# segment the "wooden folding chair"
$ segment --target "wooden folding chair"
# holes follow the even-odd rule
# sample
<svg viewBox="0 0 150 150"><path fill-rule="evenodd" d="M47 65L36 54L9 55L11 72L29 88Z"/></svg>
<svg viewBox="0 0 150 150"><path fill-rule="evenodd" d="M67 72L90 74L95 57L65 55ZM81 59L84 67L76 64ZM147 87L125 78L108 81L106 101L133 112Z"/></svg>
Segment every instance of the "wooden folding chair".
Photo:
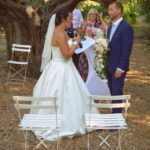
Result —
<svg viewBox="0 0 150 150"><path fill-rule="evenodd" d="M119 138L118 142L117 149L121 150L121 140L123 132L122 133L123 129L127 129L127 126L126 119L128 107L130 106L129 100L131 97L130 95L112 96L96 96L93 95L89 96L90 100L89 109L89 113L86 113L85 116L86 124L88 131L88 140L87 144L88 150L90 150L90 141L89 132L96 129L107 130L118 130L119 132ZM124 113L120 113L112 114L110 110L109 113L103 114L93 114L91 113L92 107L107 109L118 108L123 108L125 109ZM112 148L111 146L107 141L110 136L111 135L107 135L105 138L100 135L99 134L99 139L100 137L102 141L99 145L98 148L99 148L104 144L106 144L111 150ZM113 104L110 102L114 100L123 100L123 102L121 103L117 103ZM92 103L95 99L97 103ZM110 131L109 133L111 133Z"/></svg>

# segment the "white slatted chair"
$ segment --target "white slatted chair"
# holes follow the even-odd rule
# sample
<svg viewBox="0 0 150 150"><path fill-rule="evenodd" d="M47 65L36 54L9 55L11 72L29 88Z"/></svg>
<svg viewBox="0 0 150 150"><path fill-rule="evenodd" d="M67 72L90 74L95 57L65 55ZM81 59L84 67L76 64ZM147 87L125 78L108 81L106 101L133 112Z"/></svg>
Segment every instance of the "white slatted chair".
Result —
<svg viewBox="0 0 150 150"><path fill-rule="evenodd" d="M18 111L20 120L19 129L23 131L25 139L25 150L27 149L27 131L33 131L40 142L36 145L35 149L39 147L42 144L47 150L48 148L48 147L44 142L46 137L45 133L50 129L51 130L56 130L57 134L57 150L58 150L59 138L59 132L58 132L61 125L62 119L62 115L58 115L57 112L58 105L56 103L56 97L32 97L18 96L14 96L13 99L16 103L15 102L15 107L17 110ZM24 114L22 118L21 115L20 110L22 109L27 109L31 110L36 109L44 109L53 110L55 114L49 115L32 114L30 113ZM48 106L47 103L44 106L43 103L40 106L39 102L44 102L48 102L48 100L50 104ZM29 103L30 101L30 105Z"/></svg>
<svg viewBox="0 0 150 150"><path fill-rule="evenodd" d="M127 129L127 125L126 121L127 111L130 104L128 100L132 97L130 95L112 96L96 96L92 95L88 97L90 97L89 112L90 113L85 114L86 125L88 130L88 140L87 144L88 150L90 149L90 142L89 135L89 131L92 131L92 129L112 130L116 130L116 128L119 132L119 138L117 148L121 150L121 139L123 132L122 132L123 130L121 129ZM92 114L91 111L92 107L107 109L118 108L125 108L124 113L120 113L112 114L111 112L106 114ZM99 148L104 144L105 144L111 149L112 149L110 145L107 141L110 136L111 135L107 135L104 139L100 134L99 137L103 141L99 144L98 148ZM110 102L114 100L123 100L123 103L112 104L112 103ZM93 102L95 99L97 103L93 103ZM110 131L109 133L111 133Z"/></svg>
<svg viewBox="0 0 150 150"><path fill-rule="evenodd" d="M26 80L27 67L28 65L29 55L31 51L31 45L26 45L16 44L12 44L12 53L11 60L10 60L7 62L9 66L9 71L8 75L7 82L6 84L10 83L15 84L20 84L24 86L24 84ZM25 56L25 57L23 61L16 60L15 57L21 54ZM18 69L14 68L16 67L21 67Z"/></svg>

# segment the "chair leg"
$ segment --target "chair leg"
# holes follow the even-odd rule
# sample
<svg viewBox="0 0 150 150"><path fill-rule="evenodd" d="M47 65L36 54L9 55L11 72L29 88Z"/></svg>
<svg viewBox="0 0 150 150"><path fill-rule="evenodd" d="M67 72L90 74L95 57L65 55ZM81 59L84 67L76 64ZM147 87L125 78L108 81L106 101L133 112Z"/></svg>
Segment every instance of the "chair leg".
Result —
<svg viewBox="0 0 150 150"><path fill-rule="evenodd" d="M109 135L104 138L100 135L99 134L99 138L101 138L102 142L99 144L98 149L104 144L105 144L111 149L112 149L110 145L107 141L110 136L111 135Z"/></svg>
<svg viewBox="0 0 150 150"><path fill-rule="evenodd" d="M117 150L121 150L121 140L123 133L123 129L122 132L119 128L119 136L118 143Z"/></svg>
<svg viewBox="0 0 150 150"><path fill-rule="evenodd" d="M34 149L37 149L41 144L47 149L48 149L47 145L43 142L45 141L40 138L38 138L40 142L38 143Z"/></svg>
<svg viewBox="0 0 150 150"><path fill-rule="evenodd" d="M27 129L25 132L25 150L27 150Z"/></svg>
<svg viewBox="0 0 150 150"><path fill-rule="evenodd" d="M27 66L25 66L25 73L23 82L23 86L26 86L24 84L26 80L27 68Z"/></svg>
<svg viewBox="0 0 150 150"><path fill-rule="evenodd" d="M9 83L19 84L23 85L24 88L25 85L27 71L27 66L24 66L22 69L18 70L14 69L13 67L9 66L9 71L7 80L6 85ZM15 75L16 76L19 75L20 79L15 79ZM13 82L13 80L16 80L16 82ZM18 81L20 82L17 82Z"/></svg>
<svg viewBox="0 0 150 150"><path fill-rule="evenodd" d="M12 78L17 75L19 75L23 78L24 78L24 74L23 76L21 72L26 69L24 68L26 67L21 68L23 69L17 70L10 66L10 69L13 71L11 76L10 77Z"/></svg>
<svg viewBox="0 0 150 150"><path fill-rule="evenodd" d="M90 150L90 144L89 139L90 141L89 137L90 139L89 135L89 131L88 133L88 138L87 145L87 149Z"/></svg>
<svg viewBox="0 0 150 150"><path fill-rule="evenodd" d="M59 149L59 138L57 141L57 150Z"/></svg>
<svg viewBox="0 0 150 150"><path fill-rule="evenodd" d="M92 130L90 129L92 128L88 129L87 136L88 136L87 141L87 150L90 150L90 136L89 132L91 131L88 130Z"/></svg>
<svg viewBox="0 0 150 150"><path fill-rule="evenodd" d="M58 127L56 128L57 132L57 150L59 149L59 132Z"/></svg>
<svg viewBox="0 0 150 150"><path fill-rule="evenodd" d="M10 65L9 67L9 71L6 84L7 85L9 81L10 75Z"/></svg>

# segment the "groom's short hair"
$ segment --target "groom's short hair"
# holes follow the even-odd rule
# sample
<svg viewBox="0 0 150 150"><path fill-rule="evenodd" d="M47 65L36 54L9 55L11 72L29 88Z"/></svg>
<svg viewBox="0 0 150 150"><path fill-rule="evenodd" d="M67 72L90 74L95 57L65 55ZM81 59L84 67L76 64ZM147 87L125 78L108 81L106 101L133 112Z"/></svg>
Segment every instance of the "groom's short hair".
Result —
<svg viewBox="0 0 150 150"><path fill-rule="evenodd" d="M122 4L123 3L119 2L116 1L111 3L108 5L115 4L116 7L120 9L121 9L122 14L123 13L123 9L124 9Z"/></svg>

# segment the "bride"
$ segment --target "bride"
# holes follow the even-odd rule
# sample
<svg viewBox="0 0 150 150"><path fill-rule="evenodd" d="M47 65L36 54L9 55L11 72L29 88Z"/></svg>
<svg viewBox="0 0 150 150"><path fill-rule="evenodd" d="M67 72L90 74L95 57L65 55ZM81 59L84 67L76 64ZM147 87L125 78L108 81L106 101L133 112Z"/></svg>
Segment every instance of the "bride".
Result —
<svg viewBox="0 0 150 150"><path fill-rule="evenodd" d="M68 37L64 30L70 27L72 22L72 13L66 9L62 9L51 17L47 33L42 57L42 61L41 70L43 70L42 74L34 87L33 96L39 97L58 96L58 105L59 103L58 113L63 115L62 127L60 131L59 136L68 136L76 134L85 134L85 129L84 114L87 110L87 105L89 101L88 97L89 93L86 86L75 67L72 60L72 56L75 50L78 46L78 42L80 42L80 38L81 37L77 36L72 44L68 44ZM31 113L46 114L51 114L52 112L40 109L41 110L37 110L33 109ZM48 131L49 135L47 140L52 140L56 138L56 133L53 131ZM94 109L92 113L98 113L98 109Z"/></svg>

